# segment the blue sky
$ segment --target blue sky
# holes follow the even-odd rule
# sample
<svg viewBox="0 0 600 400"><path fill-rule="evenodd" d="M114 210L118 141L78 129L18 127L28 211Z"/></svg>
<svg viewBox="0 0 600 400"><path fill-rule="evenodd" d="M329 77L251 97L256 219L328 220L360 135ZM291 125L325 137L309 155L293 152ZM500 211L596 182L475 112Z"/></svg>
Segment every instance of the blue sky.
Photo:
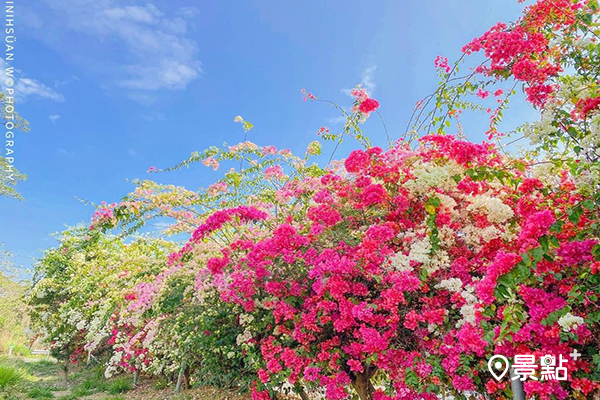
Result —
<svg viewBox="0 0 600 400"><path fill-rule="evenodd" d="M323 125L335 128L337 113L323 104L303 103L300 88L307 88L322 97L347 105L352 101L344 91L362 82L382 104L381 112L393 138L402 133L416 100L434 91L437 81L432 61L439 54L456 60L463 45L498 21L515 21L522 7L516 1L468 0L445 1L435 0L328 1L178 0L132 1L105 0L42 0L17 4L16 21L18 39L15 57L19 111L31 123L31 131L16 138L16 166L30 177L18 187L26 201L0 198L0 242L15 255L15 261L28 268L46 247L55 243L50 234L89 219L94 210L76 201L75 196L98 203L116 201L133 188L128 180L145 177L149 166L168 167L186 158L193 150L242 140L241 128L232 121L239 114L256 125L249 138L260 144L270 144L301 153L316 136L316 130ZM214 177L201 165L192 169L155 177L160 181L181 184L192 189L207 185ZM385 135L375 118L364 126L376 143L384 143ZM483 139L479 132L467 132L472 139ZM349 146L340 150L338 157L346 156Z"/></svg>

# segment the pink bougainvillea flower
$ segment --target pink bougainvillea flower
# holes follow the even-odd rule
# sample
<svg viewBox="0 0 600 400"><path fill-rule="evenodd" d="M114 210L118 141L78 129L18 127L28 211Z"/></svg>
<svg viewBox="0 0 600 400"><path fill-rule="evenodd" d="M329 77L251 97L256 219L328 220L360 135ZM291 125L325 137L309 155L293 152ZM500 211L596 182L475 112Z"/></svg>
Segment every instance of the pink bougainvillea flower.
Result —
<svg viewBox="0 0 600 400"><path fill-rule="evenodd" d="M358 110L362 113L367 115L372 112L378 109L380 105L378 101L374 99L370 98L366 99L359 105Z"/></svg>

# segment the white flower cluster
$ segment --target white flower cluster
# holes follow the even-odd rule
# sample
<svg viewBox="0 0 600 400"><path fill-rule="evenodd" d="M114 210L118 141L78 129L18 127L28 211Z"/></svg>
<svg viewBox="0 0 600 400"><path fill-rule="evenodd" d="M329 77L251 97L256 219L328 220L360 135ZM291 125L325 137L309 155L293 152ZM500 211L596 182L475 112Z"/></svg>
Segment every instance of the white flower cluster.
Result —
<svg viewBox="0 0 600 400"><path fill-rule="evenodd" d="M542 111L540 121L530 124L524 125L524 134L529 140L531 144L535 145L542 142L551 135L555 133L558 129L555 125L556 111L560 108L569 110L574 103L572 99L584 99L596 96L591 88L596 84L592 81L591 82L582 77L572 77L568 80L562 81L554 96L547 101ZM600 111L592 112L592 114L587 116L589 129L583 137L579 138L578 145L587 153L597 153L600 148ZM585 47L590 43L588 38L582 38L575 43Z"/></svg>
<svg viewBox="0 0 600 400"><path fill-rule="evenodd" d="M502 230L496 226L492 225L484 228L480 228L472 225L467 225L462 229L463 237L465 244L473 248L477 251L485 244L495 239L500 238L506 241L510 241L516 239L517 233L508 226L504 226Z"/></svg>
<svg viewBox="0 0 600 400"><path fill-rule="evenodd" d="M424 264L426 271L431 274L440 269L446 269L450 267L451 262L448 253L444 250L439 249L432 255L430 257Z"/></svg>
<svg viewBox="0 0 600 400"><path fill-rule="evenodd" d="M569 312L560 318L559 317L558 323L565 332L569 332L572 328L576 328L584 323L584 319L582 317L576 316Z"/></svg>
<svg viewBox="0 0 600 400"><path fill-rule="evenodd" d="M411 260L421 264L425 264L430 260L431 244L428 237L420 239L415 239L411 242L410 247L409 254L405 255L401 250L390 258L391 266L392 269L398 271L412 271ZM402 236L405 238L415 237L413 232L407 232Z"/></svg>
<svg viewBox="0 0 600 400"><path fill-rule="evenodd" d="M237 345L241 345L248 342L248 341L252 339L252 334L249 329L245 329L243 333L238 335L236 339L236 341Z"/></svg>
<svg viewBox="0 0 600 400"><path fill-rule="evenodd" d="M596 112L592 114L592 117L588 116L589 120L589 134L582 138L579 144L586 152L598 155L600 151L600 112Z"/></svg>
<svg viewBox="0 0 600 400"><path fill-rule="evenodd" d="M441 193L437 193L439 194L435 194L440 201L440 205L454 214L455 213L455 207L457 206L457 202L451 197L447 195Z"/></svg>
<svg viewBox="0 0 600 400"><path fill-rule="evenodd" d="M596 164L591 164L590 162L585 170L581 171L580 175L576 176L575 179L579 190L589 190L596 191L600 183L600 167Z"/></svg>
<svg viewBox="0 0 600 400"><path fill-rule="evenodd" d="M111 303L107 302L98 310L94 313L87 327L86 338L87 342L84 348L89 351L94 351L101 342L110 335L109 327L107 326L106 322L110 316Z"/></svg>
<svg viewBox="0 0 600 400"><path fill-rule="evenodd" d="M514 213L510 207L502 202L499 198L486 195L479 195L475 196L471 196L467 199L471 204L468 205L467 210L472 212L474 211L478 211L486 214L488 221L492 223L501 223L506 221L512 217Z"/></svg>
<svg viewBox="0 0 600 400"><path fill-rule="evenodd" d="M464 289L461 294L464 299L465 299L466 303L462 306L460 310L462 318L457 322L456 327L459 328L466 323L475 324L475 306L477 302L477 298L474 294L475 288L471 285L467 285Z"/></svg>
<svg viewBox="0 0 600 400"><path fill-rule="evenodd" d="M117 366L121 360L123 356L123 352L121 351L115 351L112 356L110 360L108 362L104 374L107 379L111 378L117 371L118 373L118 368Z"/></svg>
<svg viewBox="0 0 600 400"><path fill-rule="evenodd" d="M253 315L249 314L244 314L244 313L239 315L239 321L240 325L246 326L253 322L255 318L254 317Z"/></svg>
<svg viewBox="0 0 600 400"><path fill-rule="evenodd" d="M435 288L441 289L445 289L452 292L460 292L462 289L463 285L462 281L458 278L448 278L450 279L445 279L435 286Z"/></svg>
<svg viewBox="0 0 600 400"><path fill-rule="evenodd" d="M545 107L541 114L541 120L524 126L524 136L529 139L530 143L534 145L541 143L544 138L557 130L552 124L554 121L554 115L556 108L558 108L559 104L551 99L551 100L547 102Z"/></svg>
<svg viewBox="0 0 600 400"><path fill-rule="evenodd" d="M458 185L452 176L462 173L463 167L454 162L449 162L444 165L420 164L419 166L415 166L413 173L417 179L410 180L404 184L413 194L418 195L425 193L431 188L438 188L446 191L450 191Z"/></svg>

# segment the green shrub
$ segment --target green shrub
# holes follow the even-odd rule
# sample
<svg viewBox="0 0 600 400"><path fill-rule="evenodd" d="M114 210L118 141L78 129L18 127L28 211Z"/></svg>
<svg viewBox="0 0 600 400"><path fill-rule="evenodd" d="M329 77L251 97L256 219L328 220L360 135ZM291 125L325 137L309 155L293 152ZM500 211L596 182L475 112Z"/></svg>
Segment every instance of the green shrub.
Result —
<svg viewBox="0 0 600 400"><path fill-rule="evenodd" d="M79 387L82 391L84 390L89 392L96 391L105 391L107 388L107 384L103 378L97 379L99 378L93 378L89 377L83 381Z"/></svg>
<svg viewBox="0 0 600 400"><path fill-rule="evenodd" d="M72 389L72 394L77 397L81 397L90 395L94 392L92 390L80 386Z"/></svg>
<svg viewBox="0 0 600 400"><path fill-rule="evenodd" d="M29 398L36 399L45 399L54 398L54 394L51 390L50 388L43 387L33 387L28 393Z"/></svg>
<svg viewBox="0 0 600 400"><path fill-rule="evenodd" d="M133 389L132 381L131 379L126 377L116 379L108 384L108 392L111 394L119 394Z"/></svg>
<svg viewBox="0 0 600 400"><path fill-rule="evenodd" d="M124 397L120 396L115 396L113 397L109 397L104 400L127 400Z"/></svg>
<svg viewBox="0 0 600 400"><path fill-rule="evenodd" d="M154 385L155 389L160 390L162 390L170 386L171 384L168 380L163 377L159 377L155 382Z"/></svg>
<svg viewBox="0 0 600 400"><path fill-rule="evenodd" d="M24 372L17 368L9 365L4 364L0 364L0 390L6 389L6 387L14 385L20 382L24 377Z"/></svg>
<svg viewBox="0 0 600 400"><path fill-rule="evenodd" d="M25 357L31 355L29 348L25 346L17 344L13 346L12 355L15 356Z"/></svg>

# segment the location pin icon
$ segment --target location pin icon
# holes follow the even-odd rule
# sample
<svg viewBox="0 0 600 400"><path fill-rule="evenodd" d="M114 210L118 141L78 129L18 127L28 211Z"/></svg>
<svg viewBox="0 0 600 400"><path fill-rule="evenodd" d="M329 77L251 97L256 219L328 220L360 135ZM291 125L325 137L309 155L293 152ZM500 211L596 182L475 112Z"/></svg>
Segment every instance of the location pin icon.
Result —
<svg viewBox="0 0 600 400"><path fill-rule="evenodd" d="M489 359L488 364L488 368L493 377L498 381L499 381L505 376L509 369L509 362L507 358L502 355L495 355Z"/></svg>

